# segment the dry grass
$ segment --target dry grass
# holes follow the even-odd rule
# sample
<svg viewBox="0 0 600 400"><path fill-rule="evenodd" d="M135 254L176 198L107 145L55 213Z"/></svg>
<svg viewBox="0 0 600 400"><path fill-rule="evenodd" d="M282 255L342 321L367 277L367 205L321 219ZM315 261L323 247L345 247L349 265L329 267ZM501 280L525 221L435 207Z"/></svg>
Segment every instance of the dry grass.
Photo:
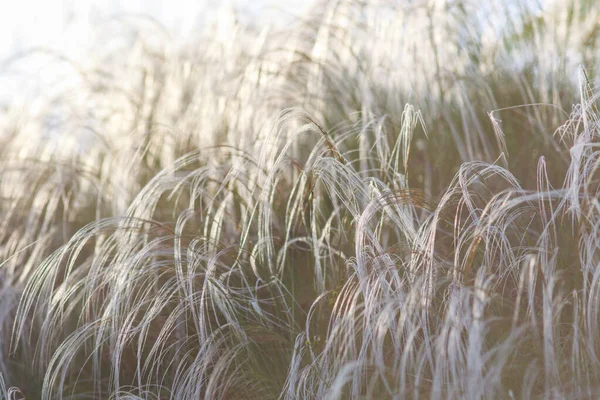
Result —
<svg viewBox="0 0 600 400"><path fill-rule="evenodd" d="M230 20L226 30L216 27L186 44L170 42L156 26L129 21L120 25L114 38L127 34L125 43L106 38L86 67L41 52L69 76L24 105L10 104L0 113L0 302L0 390L6 399L166 399L362 399L593 398L600 388L600 176L600 114L596 107L597 36L600 7L592 1L574 0L525 7L520 1L376 1L317 1L311 11L286 27L259 27ZM4 65L4 76L10 76L23 60L15 59Z"/></svg>

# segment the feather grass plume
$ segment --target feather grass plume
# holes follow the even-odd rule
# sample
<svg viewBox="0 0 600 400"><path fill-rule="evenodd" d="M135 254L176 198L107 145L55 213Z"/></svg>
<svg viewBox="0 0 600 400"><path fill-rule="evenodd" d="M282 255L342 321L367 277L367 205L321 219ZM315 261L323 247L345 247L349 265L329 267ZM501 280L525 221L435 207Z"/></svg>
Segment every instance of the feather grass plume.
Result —
<svg viewBox="0 0 600 400"><path fill-rule="evenodd" d="M115 41L106 40L87 67L40 51L28 57L49 57L71 77L22 105L10 104L1 112L0 209L0 397L10 399L110 399L593 398L600 388L600 202L596 43L598 4L585 0L557 1L541 5L494 1L482 6L476 1L335 1L320 1L288 26L257 26L231 17L225 30L215 26L189 43L172 43L156 25L138 22L115 23ZM16 58L3 66L5 78L24 61Z"/></svg>

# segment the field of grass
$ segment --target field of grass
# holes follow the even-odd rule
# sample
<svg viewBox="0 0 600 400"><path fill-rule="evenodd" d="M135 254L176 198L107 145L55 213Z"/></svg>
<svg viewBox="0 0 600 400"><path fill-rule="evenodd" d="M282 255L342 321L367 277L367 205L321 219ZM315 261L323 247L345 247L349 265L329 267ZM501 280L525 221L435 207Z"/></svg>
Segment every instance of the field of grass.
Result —
<svg viewBox="0 0 600 400"><path fill-rule="evenodd" d="M0 118L0 399L563 399L595 399L600 389L600 114L597 108L600 58L600 3L592 0L519 1L515 0L320 0L290 24L265 26L230 17L185 42L175 42L150 20L133 18L116 22L84 64L40 51L5 62L0 80L14 79L22 63L35 56L64 72L36 96L2 105Z"/></svg>

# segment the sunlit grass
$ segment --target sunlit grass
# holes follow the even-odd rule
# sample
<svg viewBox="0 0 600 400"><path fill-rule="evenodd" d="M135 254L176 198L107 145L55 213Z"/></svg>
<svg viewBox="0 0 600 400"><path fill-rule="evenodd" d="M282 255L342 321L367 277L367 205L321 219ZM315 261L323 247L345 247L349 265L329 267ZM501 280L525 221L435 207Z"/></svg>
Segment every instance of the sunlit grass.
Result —
<svg viewBox="0 0 600 400"><path fill-rule="evenodd" d="M142 28L134 41L120 47L102 43L94 68L71 65L72 79L23 107L9 107L0 114L0 260L0 390L6 398L238 399L455 398L593 398L600 386L600 229L598 123L594 34L600 7L583 0L541 6L464 0L443 2L322 1L288 27L260 27L228 21L229 37L200 35L185 46Z"/></svg>

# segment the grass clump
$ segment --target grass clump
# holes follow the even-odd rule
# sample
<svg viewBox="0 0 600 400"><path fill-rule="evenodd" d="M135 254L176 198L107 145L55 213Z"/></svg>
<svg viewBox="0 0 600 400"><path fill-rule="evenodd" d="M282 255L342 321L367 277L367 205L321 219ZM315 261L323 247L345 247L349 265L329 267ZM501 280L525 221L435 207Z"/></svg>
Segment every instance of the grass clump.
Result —
<svg viewBox="0 0 600 400"><path fill-rule="evenodd" d="M320 1L288 26L262 27L230 19L225 38L208 31L188 43L172 43L154 26L135 20L113 27L125 41L105 41L87 67L55 58L70 79L20 106L10 103L0 115L3 136L0 154L0 301L0 392L8 398L222 399L471 398L592 398L599 388L600 230L598 123L595 56L598 7L593 1L575 0L524 6L519 2L429 1L395 2ZM4 68L18 69L19 59Z"/></svg>

